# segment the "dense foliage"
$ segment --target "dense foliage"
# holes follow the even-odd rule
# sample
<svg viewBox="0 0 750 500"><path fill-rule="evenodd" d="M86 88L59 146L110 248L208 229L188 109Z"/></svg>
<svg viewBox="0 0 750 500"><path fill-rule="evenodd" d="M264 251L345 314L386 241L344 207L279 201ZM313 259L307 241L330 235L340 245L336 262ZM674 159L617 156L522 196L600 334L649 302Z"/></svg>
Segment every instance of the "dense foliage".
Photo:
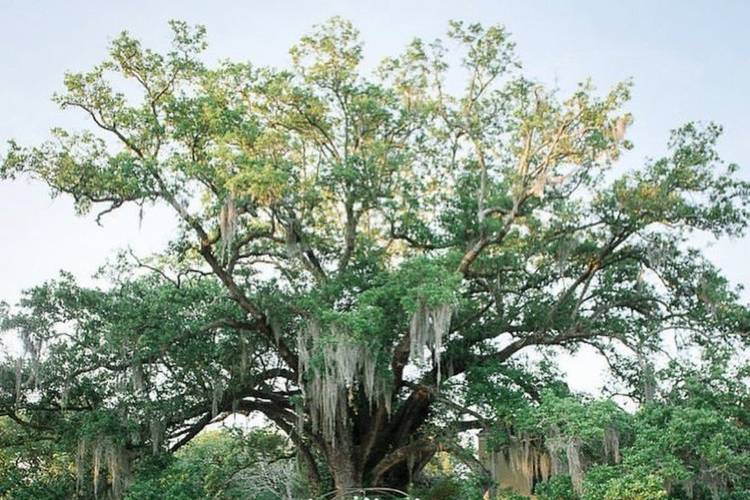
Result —
<svg viewBox="0 0 750 500"><path fill-rule="evenodd" d="M3 307L1 328L22 338L26 354L0 364L1 494L9 498L119 497L220 498L283 498L370 486L476 498L496 489L496 466L506 460L541 498L740 498L750 487L747 348L750 317L737 289L689 242L696 233L719 237L744 235L749 219L750 186L716 153L719 126L689 123L673 132L665 155L637 167L611 169L631 145L624 137L633 118L622 109L630 94L626 82L600 95L586 82L566 97L524 77L506 32L501 27L451 22L446 41L416 41L370 74L360 70L363 49L353 26L334 18L292 47L292 67L281 70L228 61L210 67L200 56L206 45L204 29L174 21L172 50L155 53L125 32L113 40L107 60L88 72L68 74L57 102L90 118L91 131L53 129L51 140L33 148L10 142L0 167L1 177L30 176L73 198L79 213L97 212L97 222L124 205L171 207L180 224L171 244L156 256L123 255L101 269L102 287L84 287L66 273L27 292L18 307ZM555 367L554 355L586 345L610 362L613 390L638 407L629 413L609 399L598 401L570 393ZM205 434L206 427L238 414L263 418L275 431L240 434ZM481 453L461 433L480 429ZM269 483L268 491L248 491L260 478Z"/></svg>

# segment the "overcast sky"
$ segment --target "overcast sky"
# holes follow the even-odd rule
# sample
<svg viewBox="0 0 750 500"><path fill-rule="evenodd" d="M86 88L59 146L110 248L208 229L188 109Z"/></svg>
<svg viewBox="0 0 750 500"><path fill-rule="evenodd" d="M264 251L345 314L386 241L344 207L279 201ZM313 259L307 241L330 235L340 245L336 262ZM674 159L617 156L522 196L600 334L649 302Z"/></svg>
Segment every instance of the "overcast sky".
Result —
<svg viewBox="0 0 750 500"><path fill-rule="evenodd" d="M43 140L51 126L80 126L81 117L70 111L62 113L49 99L60 88L65 70L86 70L101 60L112 37L124 29L141 38L148 47L163 48L169 41L168 19L180 19L207 26L209 42L208 61L227 58L283 67L289 62L288 48L314 24L336 14L351 19L362 32L368 64L398 52L412 37L432 38L443 35L449 19L504 24L511 33L528 76L565 90L589 76L602 92L620 80L632 78L635 84L632 101L628 107L636 119L628 134L636 148L624 157L622 166L637 168L645 158L662 155L669 130L691 120L716 121L726 128L719 147L723 158L741 165L741 176L750 179L750 38L747 34L750 2L736 1L492 1L414 1L404 0L350 1L129 1L125 2L0 0L0 142L12 138L27 144ZM126 209L104 218L103 227L96 226L92 216L76 217L68 199L50 200L46 187L25 181L0 182L0 300L15 302L23 289L55 276L63 268L85 280L118 249L130 246L140 255L161 249L168 239L173 222L167 210L151 210L140 225L136 209ZM706 250L734 283L750 283L750 266L746 263L749 239L720 241ZM571 371L575 385L586 387L596 369ZM569 367L580 367L581 358Z"/></svg>

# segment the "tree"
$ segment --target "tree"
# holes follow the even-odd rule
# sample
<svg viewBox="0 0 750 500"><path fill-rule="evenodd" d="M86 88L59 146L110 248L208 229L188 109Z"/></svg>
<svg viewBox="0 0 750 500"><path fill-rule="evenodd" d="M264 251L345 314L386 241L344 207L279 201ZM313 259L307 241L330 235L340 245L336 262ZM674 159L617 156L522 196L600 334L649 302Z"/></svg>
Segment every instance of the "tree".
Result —
<svg viewBox="0 0 750 500"><path fill-rule="evenodd" d="M723 163L716 152L719 126L689 124L673 132L667 155L617 176L610 167L630 145L624 135L632 117L621 110L630 95L627 82L600 96L585 82L565 99L524 76L504 28L451 22L447 43L414 40L400 56L384 61L373 75L361 71L362 49L356 29L336 17L306 36L291 51L293 65L285 71L226 61L211 67L199 58L206 45L204 29L173 21L173 48L164 55L150 50L125 32L113 40L107 60L87 73L68 73L56 103L90 117L92 131L52 130L52 140L34 148L11 142L2 164L2 177L32 176L74 199L79 213L98 210L97 223L125 204L170 206L181 222L173 241L160 256L125 258L107 270L112 286L102 289L81 287L69 275L31 290L18 308L5 314L4 329L21 332L29 355L15 366L5 367L1 412L26 426L68 426L80 442L81 453L108 473L104 486L118 489L130 464L146 452L177 451L210 423L234 412L263 414L292 439L310 482L322 489L328 472L339 494L365 484L403 489L438 450L460 445L445 436L511 416L475 411L463 397L466 393L509 391L526 400L537 401L548 380L517 361L525 352L591 345L611 360L614 373L627 381L642 380L664 334L679 334L686 343L720 345L748 337L748 312L725 277L688 243L690 234L742 235L748 224L749 185L736 178L737 165ZM633 385L633 396L648 401L653 394L648 383Z"/></svg>
<svg viewBox="0 0 750 500"><path fill-rule="evenodd" d="M556 391L547 389L538 401L524 401L501 394L493 399L467 395L472 407L496 418L482 436L484 454L491 454L487 466L500 471L501 486L528 480L527 490L540 499L626 500L663 499L696 500L746 498L750 489L750 428L748 424L750 393L747 362L728 349L709 345L702 351L692 351L691 359L675 360L653 374L658 390L651 401L632 412L625 412L611 401L567 393L564 386L558 385ZM454 470L429 479L438 486L459 476ZM455 493L449 498L478 498L482 496ZM517 489L506 494L507 498L519 498ZM513 414L509 420L502 417L507 413ZM429 494L418 497L433 498Z"/></svg>
<svg viewBox="0 0 750 500"><path fill-rule="evenodd" d="M66 453L67 448L58 435L51 433L41 433L34 429L19 424L3 416L0 420L0 498L7 499L29 500L59 498L70 498L75 492L75 470L73 458Z"/></svg>
<svg viewBox="0 0 750 500"><path fill-rule="evenodd" d="M126 498L130 500L141 500L165 498L176 499L203 499L208 498L269 500L303 498L295 489L295 468L283 437L276 433L261 429L246 433L234 430L210 431L202 434L171 457L160 456L148 463L138 471L134 483L129 487Z"/></svg>
<svg viewBox="0 0 750 500"><path fill-rule="evenodd" d="M671 378L662 400L646 404L636 415L634 425L637 430L633 444L624 454L623 465L625 470L617 476L621 478L634 477L653 478L677 498L743 498L750 490L750 414L747 410L750 405L747 359L743 364L730 362L731 356L723 349L711 350L698 366L672 366L665 368L665 377Z"/></svg>

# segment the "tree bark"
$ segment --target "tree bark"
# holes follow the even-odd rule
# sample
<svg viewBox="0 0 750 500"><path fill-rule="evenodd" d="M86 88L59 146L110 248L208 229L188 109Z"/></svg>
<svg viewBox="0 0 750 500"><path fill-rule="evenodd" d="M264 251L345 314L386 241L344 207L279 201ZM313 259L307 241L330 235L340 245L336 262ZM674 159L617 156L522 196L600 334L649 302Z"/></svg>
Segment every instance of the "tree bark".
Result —
<svg viewBox="0 0 750 500"><path fill-rule="evenodd" d="M406 491L414 475L418 474L435 452L435 445L424 446L425 441L419 441L418 431L428 417L433 397L425 388L418 386L394 414L387 418L384 408L377 404L370 405L366 400L361 400L349 417L354 417L346 424L340 421L337 425L337 434L332 442L325 442L321 435L316 440L325 458L326 464L331 473L337 498L342 498L359 488L380 486Z"/></svg>
<svg viewBox="0 0 750 500"><path fill-rule="evenodd" d="M361 470L357 463L352 446L348 446L340 441L350 441L351 435L349 438L339 439L328 449L327 460L333 477L336 494L336 498L344 498L350 493L352 489L363 487L363 476Z"/></svg>

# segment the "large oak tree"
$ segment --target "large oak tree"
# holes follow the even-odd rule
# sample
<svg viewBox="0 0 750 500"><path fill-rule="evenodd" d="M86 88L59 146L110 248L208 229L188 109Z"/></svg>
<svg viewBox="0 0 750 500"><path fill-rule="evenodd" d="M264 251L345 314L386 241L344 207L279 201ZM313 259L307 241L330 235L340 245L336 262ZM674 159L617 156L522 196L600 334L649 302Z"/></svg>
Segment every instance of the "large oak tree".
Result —
<svg viewBox="0 0 750 500"><path fill-rule="evenodd" d="M312 485L331 477L338 492L363 484L403 488L439 449L453 451L471 464L454 436L460 430L485 427L494 416L469 404L466 391L512 389L534 402L547 383L541 374L516 360L526 352L589 345L607 357L625 384L644 371L666 332L696 345L729 342L748 333L748 314L725 277L688 243L693 233L738 236L747 228L750 186L736 177L737 166L721 162L715 149L718 126L689 124L673 132L664 157L611 169L629 144L624 135L632 119L622 108L630 94L626 83L600 95L586 82L566 97L524 77L505 29L453 22L444 41L417 41L370 73L360 69L363 50L354 27L333 18L291 49L293 65L281 70L228 61L209 66L200 57L206 45L204 29L173 22L173 48L164 54L149 50L125 32L112 41L108 58L89 72L66 74L64 91L54 97L62 108L90 118L90 131L52 130L52 139L34 148L11 143L2 164L2 177L32 176L74 199L79 213L95 212L104 225L108 213L126 205L171 207L180 224L171 244L158 256L127 256L107 268L108 288L85 288L67 275L31 290L2 325L22 335L28 356L4 366L0 413L40 432L57 432L78 443L80 459L110 470L109 487L118 490L131 463L145 454L179 449L210 423L232 413L263 414L290 437ZM636 399L653 398L648 383L629 386Z"/></svg>

